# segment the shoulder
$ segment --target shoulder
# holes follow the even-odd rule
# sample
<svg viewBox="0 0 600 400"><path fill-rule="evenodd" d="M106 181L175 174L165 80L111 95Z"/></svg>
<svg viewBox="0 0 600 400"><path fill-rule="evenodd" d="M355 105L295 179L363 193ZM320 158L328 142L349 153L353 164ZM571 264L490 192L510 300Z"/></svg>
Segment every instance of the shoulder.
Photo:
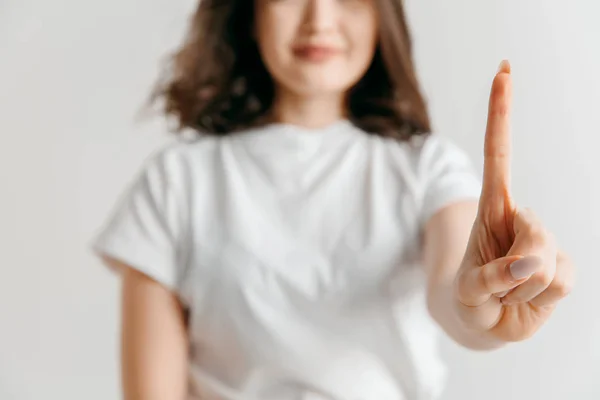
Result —
<svg viewBox="0 0 600 400"><path fill-rule="evenodd" d="M467 152L461 148L449 138L445 137L438 133L432 133L420 136L416 136L406 141L400 141L392 139L382 138L377 140L386 148L386 153L396 165L404 170L409 170L418 178L424 179L428 176L435 175L445 168L471 168L471 160Z"/></svg>
<svg viewBox="0 0 600 400"><path fill-rule="evenodd" d="M147 157L142 168L142 173L156 186L169 187L184 195L201 192L210 192L214 187L218 187L224 178L233 171L243 167L243 163L246 159L238 156L242 155L247 143L252 137L252 130L222 136L214 135L198 135L192 138L175 138L158 148Z"/></svg>
<svg viewBox="0 0 600 400"><path fill-rule="evenodd" d="M172 139L163 144L147 155L138 170L137 178L134 182L134 189L149 196L162 197L169 195L184 198L196 185L199 171L208 170L218 144L218 138L209 136L203 136L193 140L178 138Z"/></svg>
<svg viewBox="0 0 600 400"><path fill-rule="evenodd" d="M430 133L422 135L415 136L407 140L401 141L389 138L381 138L380 140L388 147L392 153L408 157L415 162L426 161L433 159L459 157L464 158L468 155L455 143L450 139L438 133Z"/></svg>
<svg viewBox="0 0 600 400"><path fill-rule="evenodd" d="M370 139L381 149L377 152L382 155L386 166L396 179L404 182L418 202L434 211L440 206L458 198L474 198L478 196L480 191L480 184L479 173L473 165L468 153L451 140L437 133L431 133L405 141L383 138Z"/></svg>
<svg viewBox="0 0 600 400"><path fill-rule="evenodd" d="M193 160L197 160L199 156L209 156L214 153L219 145L220 138L215 136L203 135L193 139L179 138L174 139L164 144L154 151L147 159L147 163L174 164L179 164Z"/></svg>
<svg viewBox="0 0 600 400"><path fill-rule="evenodd" d="M164 162L178 162L191 161L196 163L211 160L211 158L218 155L223 151L244 145L258 138L263 130L259 129L250 129L225 135L203 134L196 134L192 137L180 137L172 140L158 149L149 159L161 160Z"/></svg>
<svg viewBox="0 0 600 400"><path fill-rule="evenodd" d="M230 140L226 137L222 137L210 135L203 135L192 139L180 138L173 139L159 147L147 156L143 164L143 170L148 172L155 171L159 171L166 177L176 178L185 175L190 175L192 171L205 169L210 167L218 154L223 142Z"/></svg>

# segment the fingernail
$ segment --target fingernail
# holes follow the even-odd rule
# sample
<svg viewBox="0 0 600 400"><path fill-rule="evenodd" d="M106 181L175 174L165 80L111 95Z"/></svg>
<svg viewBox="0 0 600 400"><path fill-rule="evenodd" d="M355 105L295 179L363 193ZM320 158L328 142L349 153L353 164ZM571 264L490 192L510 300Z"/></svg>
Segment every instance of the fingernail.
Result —
<svg viewBox="0 0 600 400"><path fill-rule="evenodd" d="M508 60L502 60L502 61L499 66L497 73L501 73L502 72L511 74L511 66Z"/></svg>
<svg viewBox="0 0 600 400"><path fill-rule="evenodd" d="M512 276L515 280L520 280L528 277L534 274L537 270L541 262L540 258L536 256L528 256L513 262L510 266L510 272Z"/></svg>

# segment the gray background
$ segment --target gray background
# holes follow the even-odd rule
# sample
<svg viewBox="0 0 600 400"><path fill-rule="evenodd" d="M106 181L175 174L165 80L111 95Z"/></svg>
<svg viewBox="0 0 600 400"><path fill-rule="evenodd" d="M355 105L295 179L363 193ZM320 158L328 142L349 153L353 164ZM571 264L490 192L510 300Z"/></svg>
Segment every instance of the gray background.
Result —
<svg viewBox="0 0 600 400"><path fill-rule="evenodd" d="M157 74L158 62L181 36L183 25L193 0L52 0L0 0L0 380L0 400L72 399L101 400L119 398L118 367L118 282L89 254L89 240L147 154L167 140L163 122L134 123L134 118ZM414 34L418 69L431 106L435 127L467 150L479 168L482 161L482 146L490 81L501 58L510 58L514 71L514 194L519 203L535 209L579 266L579 282L573 295L561 305L552 319L534 339L491 354L469 353L446 341L444 351L451 373L445 400L568 399L587 400L600 399L600 302L593 292L600 277L597 258L600 216L600 159L597 152L600 145L600 23L600 2L589 0L516 0L494 1L466 0L411 0L407 5Z"/></svg>

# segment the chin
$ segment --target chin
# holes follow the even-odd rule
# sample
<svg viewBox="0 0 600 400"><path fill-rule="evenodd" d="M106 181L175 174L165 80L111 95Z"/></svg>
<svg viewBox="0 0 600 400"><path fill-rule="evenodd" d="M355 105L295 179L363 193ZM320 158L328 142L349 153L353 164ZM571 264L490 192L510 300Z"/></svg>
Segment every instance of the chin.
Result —
<svg viewBox="0 0 600 400"><path fill-rule="evenodd" d="M299 93L305 96L315 97L316 96L339 95L340 93L344 93L349 90L350 87L345 85L344 86L322 85L312 85L310 86L303 87L302 91Z"/></svg>
<svg viewBox="0 0 600 400"><path fill-rule="evenodd" d="M295 80L292 85L296 90L296 92L305 95L339 94L347 91L354 85L357 80L355 79L350 79L331 74L303 74L302 79Z"/></svg>

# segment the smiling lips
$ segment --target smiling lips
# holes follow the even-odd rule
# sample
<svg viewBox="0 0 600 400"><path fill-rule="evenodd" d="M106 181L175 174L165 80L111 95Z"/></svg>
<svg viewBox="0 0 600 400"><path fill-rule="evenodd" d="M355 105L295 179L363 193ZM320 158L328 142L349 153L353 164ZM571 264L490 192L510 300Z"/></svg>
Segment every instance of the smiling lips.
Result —
<svg viewBox="0 0 600 400"><path fill-rule="evenodd" d="M327 61L336 56L341 54L341 50L337 48L329 46L315 45L303 45L301 46L297 46L293 48L293 53L295 57L303 61L312 62L318 63Z"/></svg>

